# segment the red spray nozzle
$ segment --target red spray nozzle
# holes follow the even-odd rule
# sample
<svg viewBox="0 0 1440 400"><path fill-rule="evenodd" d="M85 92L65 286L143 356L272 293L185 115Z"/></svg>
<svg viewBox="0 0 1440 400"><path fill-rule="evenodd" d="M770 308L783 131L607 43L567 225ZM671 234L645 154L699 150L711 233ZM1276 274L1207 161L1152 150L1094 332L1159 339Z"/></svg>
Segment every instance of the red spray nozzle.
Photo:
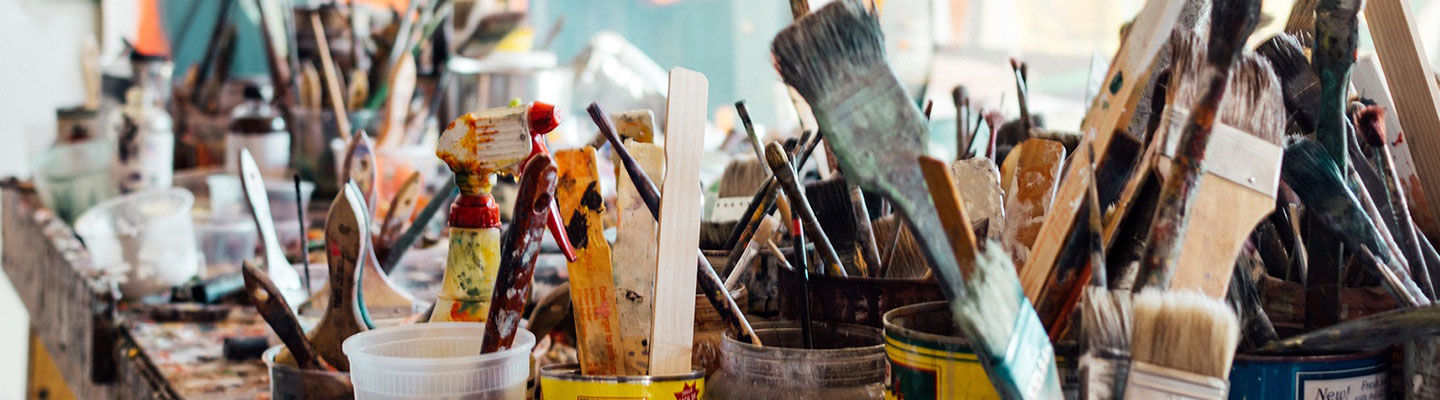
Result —
<svg viewBox="0 0 1440 400"><path fill-rule="evenodd" d="M536 101L531 104L528 111L532 141L532 148L530 154L525 161L539 154L550 154L544 140L543 136L558 127L560 119L556 113L553 105ZM552 197L552 202L547 223L548 230L567 260L573 262L578 259L563 229L563 225L558 205Z"/></svg>

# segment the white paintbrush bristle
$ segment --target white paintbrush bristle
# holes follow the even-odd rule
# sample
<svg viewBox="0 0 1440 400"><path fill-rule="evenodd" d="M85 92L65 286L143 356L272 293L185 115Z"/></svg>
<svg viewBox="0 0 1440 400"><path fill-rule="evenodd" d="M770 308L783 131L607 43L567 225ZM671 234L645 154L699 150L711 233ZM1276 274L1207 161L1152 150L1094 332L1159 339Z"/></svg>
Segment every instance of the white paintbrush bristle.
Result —
<svg viewBox="0 0 1440 400"><path fill-rule="evenodd" d="M1135 295L1133 300L1134 314L1132 341L1133 360L1203 375L1227 379L1239 339L1239 322L1232 310L1222 301L1194 291L1170 291L1146 290Z"/></svg>
<svg viewBox="0 0 1440 400"><path fill-rule="evenodd" d="M1007 343L1014 335L1015 322L1020 314L1022 296L1017 273L1011 258L996 241L987 241L983 252L977 252L974 272L964 283L966 292L958 295L966 299L962 301L954 301L956 312L960 324L966 327L965 331L978 333L980 337L971 339L981 341L972 345L984 346L991 354L1004 354Z"/></svg>

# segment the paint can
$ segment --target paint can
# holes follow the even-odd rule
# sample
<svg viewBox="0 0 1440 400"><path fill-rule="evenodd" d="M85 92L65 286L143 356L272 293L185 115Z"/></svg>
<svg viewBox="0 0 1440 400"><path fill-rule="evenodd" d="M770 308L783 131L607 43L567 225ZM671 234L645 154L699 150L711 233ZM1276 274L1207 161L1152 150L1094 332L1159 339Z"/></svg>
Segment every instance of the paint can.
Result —
<svg viewBox="0 0 1440 400"><path fill-rule="evenodd" d="M954 324L946 301L934 301L896 308L884 314L883 320L886 356L890 364L890 386L886 395L886 399L1000 399L999 395L995 390L973 350ZM1054 343L1055 357L1063 391L1068 399L1078 396L1079 381L1078 372L1078 346L1073 340Z"/></svg>
<svg viewBox="0 0 1440 400"><path fill-rule="evenodd" d="M280 345L269 348L262 355L262 359L268 367L270 376L271 398L275 400L303 400L354 399L353 389L348 373L335 371L303 370L293 365L276 363L275 358L284 346Z"/></svg>
<svg viewBox="0 0 1440 400"><path fill-rule="evenodd" d="M1377 399L1390 398L1388 376L1391 350L1385 350L1353 354L1306 356L1284 356L1237 354L1230 376L1229 399L1308 399L1312 398Z"/></svg>
<svg viewBox="0 0 1440 400"><path fill-rule="evenodd" d="M704 371L699 368L684 374L657 376L587 376L579 374L579 364L572 363L543 366L540 370L541 389L535 398L546 400L619 399L648 400L697 400L704 389Z"/></svg>
<svg viewBox="0 0 1440 400"><path fill-rule="evenodd" d="M886 313L883 317L886 355L890 363L890 387L886 395L886 399L999 399L976 355L955 326L946 302L938 301L900 307Z"/></svg>

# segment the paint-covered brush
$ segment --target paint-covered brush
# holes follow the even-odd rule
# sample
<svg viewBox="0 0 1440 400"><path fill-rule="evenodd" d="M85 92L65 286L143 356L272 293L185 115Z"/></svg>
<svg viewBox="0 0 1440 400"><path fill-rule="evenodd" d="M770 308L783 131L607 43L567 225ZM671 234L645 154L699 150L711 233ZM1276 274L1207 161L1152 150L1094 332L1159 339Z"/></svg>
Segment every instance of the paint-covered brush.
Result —
<svg viewBox="0 0 1440 400"><path fill-rule="evenodd" d="M1265 41L1254 51L1270 61L1281 81L1288 122L1301 132L1313 132L1315 128L1315 113L1319 107L1319 82L1311 65L1305 49L1294 35L1286 34L1278 34Z"/></svg>
<svg viewBox="0 0 1440 400"><path fill-rule="evenodd" d="M1196 102L1181 133L1179 147L1176 153L1174 171L1162 186L1161 202L1156 209L1148 238L1149 244L1142 259L1140 282L1149 287L1165 288L1169 286L1183 246L1188 220L1204 170L1204 163L1221 101L1225 97L1232 65L1240 58L1245 41L1253 30L1258 20L1260 5L1256 0L1232 0L1212 3L1211 16L1212 25L1205 53L1207 61L1199 70L1202 97Z"/></svg>
<svg viewBox="0 0 1440 400"><path fill-rule="evenodd" d="M944 236L964 278L963 289L950 303L952 315L960 329L969 340L992 383L1003 398L1028 399L1061 398L1061 390L1052 346L1039 319L1022 291L1011 258L994 242L989 242L983 252L979 248L962 199L950 176L948 165L943 161L923 155L917 158L930 194L934 200Z"/></svg>
<svg viewBox="0 0 1440 400"><path fill-rule="evenodd" d="M402 318L411 314L413 308L414 300L410 294L393 283L380 268L375 236L381 232L382 226L373 215L378 212L370 206L378 202L377 197L378 174L373 142L362 129L353 136L342 166L342 183L353 182L362 197L362 203L366 205L367 213L361 217L366 222L368 231L373 235L365 237L367 253L360 267L361 281L360 297L363 301L364 308L376 318L388 320ZM328 299L329 291L323 289L312 299L311 304L324 304Z"/></svg>
<svg viewBox="0 0 1440 400"><path fill-rule="evenodd" d="M848 276L831 242L813 211L803 189L799 185L792 165L785 151L779 143L773 142L766 147L766 160L778 181L786 193L794 212L809 235L813 237L813 241L826 266L827 274L843 277Z"/></svg>
<svg viewBox="0 0 1440 400"><path fill-rule="evenodd" d="M1353 353L1383 349L1406 341L1430 336L1440 333L1440 306L1433 305L1424 307L1395 310L1363 317L1273 342L1261 348L1260 352L1302 354L1329 353Z"/></svg>
<svg viewBox="0 0 1440 400"><path fill-rule="evenodd" d="M299 275L287 259L281 246L270 210L268 195L258 166L247 149L241 148L239 155L240 182L259 235L267 272L285 297L288 304L297 307L310 296L301 283Z"/></svg>
<svg viewBox="0 0 1440 400"><path fill-rule="evenodd" d="M1005 160L1004 165L1013 166L1010 176L1023 178L1011 178L1005 188L1004 221L1001 236L1001 242L1012 256L1016 265L1022 265L1027 261L1031 248L1039 236L1041 228L1055 195L1066 154L1065 148L1057 141L1034 138L1026 140L1016 147ZM1002 182L1007 174L1002 171Z"/></svg>
<svg viewBox="0 0 1440 400"><path fill-rule="evenodd" d="M1330 155L1335 165L1342 171L1348 170L1349 160L1346 148L1347 134L1345 111L1348 100L1349 79L1351 68L1354 63L1359 38L1358 29L1358 14L1363 6L1364 0L1321 0L1316 4L1314 25L1315 33L1313 65L1320 83L1320 97L1316 114L1315 138Z"/></svg>
<svg viewBox="0 0 1440 400"><path fill-rule="evenodd" d="M360 284L357 271L368 251L366 238L370 233L364 217L366 210L358 188L352 184L347 184L332 203L326 221L325 240L327 259L329 266L329 296L321 319L308 336L314 344L317 352L341 371L349 371L348 359L342 351L341 344L352 335L367 330L368 317L364 308L357 297Z"/></svg>
<svg viewBox="0 0 1440 400"><path fill-rule="evenodd" d="M748 272L752 264L756 262L755 258L763 251L766 243L771 241L779 229L780 223L776 217L766 216L762 221L752 239L746 247L737 265L728 273L724 282L727 290L736 290L740 288L740 281Z"/></svg>
<svg viewBox="0 0 1440 400"><path fill-rule="evenodd" d="M316 370L336 370L325 359L316 352L314 346L306 336L297 318L267 274L249 261L244 261L242 269L246 291L253 306L285 345L289 358L293 358L298 368ZM276 359L281 360L282 356L277 354Z"/></svg>
<svg viewBox="0 0 1440 400"><path fill-rule="evenodd" d="M730 238L727 243L732 250L723 269L732 269L738 263L744 244L751 240L761 219L765 216L774 214L782 203L778 197L780 192L779 183L772 177L752 198L739 223L732 229ZM795 166L803 165L808 161L809 157L818 146L821 136L817 134L811 137L807 131L800 139L801 146L790 153L792 159L800 160Z"/></svg>
<svg viewBox="0 0 1440 400"><path fill-rule="evenodd" d="M633 181L629 174L617 170L616 185L617 226L611 261L612 273L616 288L615 300L617 317L620 321L618 334L622 359L617 361L622 365L625 375L648 375L649 339L651 334L650 315L653 305L655 269L648 266L656 264L656 217L647 207L638 189L639 184ZM650 176L663 180L664 164L663 148L655 144L627 140L623 145L626 150L617 150L616 154L622 151Z"/></svg>
<svg viewBox="0 0 1440 400"><path fill-rule="evenodd" d="M1312 214L1346 244L1346 248L1358 249L1362 247L1378 257L1377 273L1389 279L1382 280L1387 288L1402 304L1409 306L1426 305L1430 303L1418 286L1410 277L1408 269L1389 255L1388 247L1379 233L1378 227L1363 210L1360 203L1342 178L1338 169L1326 151L1319 143L1309 140L1301 140L1287 147L1282 168L1283 178L1306 206L1307 214Z"/></svg>
<svg viewBox="0 0 1440 400"><path fill-rule="evenodd" d="M701 252L697 249L695 253L699 288L739 340L758 345L761 343L746 318L723 285L716 271ZM641 163L629 154L598 104L592 102L587 110L600 131L610 142L617 158L621 160L627 176L633 184L638 198L653 218L660 219L660 196L658 190Z"/></svg>
<svg viewBox="0 0 1440 400"><path fill-rule="evenodd" d="M1385 109L1377 106L1363 108L1356 123L1358 135L1364 145L1371 153L1370 159L1381 176L1389 207L1393 212L1390 228L1396 233L1395 238L1410 263L1410 271L1423 291L1432 282L1425 259L1424 250L1419 241L1425 240L1416 228L1407 199L1405 190L1395 167L1394 161L1386 141L1386 133L1384 119Z"/></svg>
<svg viewBox="0 0 1440 400"><path fill-rule="evenodd" d="M1090 277L1081 302L1081 336L1086 343L1080 361L1082 396L1088 399L1104 399L1117 398L1116 393L1124 393L1124 381L1128 374L1130 354L1131 316L1129 292L1111 292L1108 288L1108 278L1104 252L1102 215L1095 180L1091 180L1086 197L1088 209L1087 234L1090 250L1089 265ZM1092 161L1084 166L1094 175L1094 156L1093 141L1087 140L1086 151Z"/></svg>
<svg viewBox="0 0 1440 400"><path fill-rule="evenodd" d="M377 255L383 253L387 255L400 234L410 220L423 190L420 172L414 172L402 182L395 192L386 210L385 217L381 219L380 230L375 239L384 250L377 249Z"/></svg>
<svg viewBox="0 0 1440 400"><path fill-rule="evenodd" d="M378 169L374 143L366 131L362 129L355 134L349 141L344 159L341 165L340 178L341 184L353 181L360 190L368 207L376 202L378 175Z"/></svg>
<svg viewBox="0 0 1440 400"><path fill-rule="evenodd" d="M1238 323L1235 316L1224 302L1194 291L1161 291L1151 289L1135 294L1133 306L1134 319L1131 346L1133 360L1125 386L1125 398L1210 399L1225 399L1227 395L1227 382L1239 337Z"/></svg>
<svg viewBox="0 0 1440 400"><path fill-rule="evenodd" d="M498 205L490 193L495 173L517 173L516 169L522 161L531 155L535 147L532 137L547 133L558 125L553 107L538 102L533 105L492 109L464 115L449 124L439 139L436 155L454 171L459 196L451 207L448 220L450 241L445 274L431 321L483 321L487 318L500 258L501 236Z"/></svg>
<svg viewBox="0 0 1440 400"><path fill-rule="evenodd" d="M542 154L531 158L525 165L516 198L513 219L501 239L500 256L492 298L489 304L484 336L482 340L481 353L490 353L510 348L519 329L525 305L529 299L534 273L534 267L554 197L557 181L556 166L549 156Z"/></svg>
<svg viewBox="0 0 1440 400"><path fill-rule="evenodd" d="M312 29L316 42L323 74L324 82L326 86L325 90L330 100L330 108L333 113L339 136L342 140L347 142L351 140L351 128L349 118L343 100L345 93L341 87L340 76L336 70L336 66L333 59L323 23L318 12L311 12L309 16Z"/></svg>
<svg viewBox="0 0 1440 400"><path fill-rule="evenodd" d="M595 150L588 146L578 149L558 151L554 156L559 168L559 178L555 193L556 202L565 221L566 233L575 249L577 260L567 265L578 340L577 345L583 375L617 375L622 373L622 358L619 353L619 318L615 312L615 283L612 271L612 255L610 246L605 237L602 217L606 213L605 202L600 192Z"/></svg>

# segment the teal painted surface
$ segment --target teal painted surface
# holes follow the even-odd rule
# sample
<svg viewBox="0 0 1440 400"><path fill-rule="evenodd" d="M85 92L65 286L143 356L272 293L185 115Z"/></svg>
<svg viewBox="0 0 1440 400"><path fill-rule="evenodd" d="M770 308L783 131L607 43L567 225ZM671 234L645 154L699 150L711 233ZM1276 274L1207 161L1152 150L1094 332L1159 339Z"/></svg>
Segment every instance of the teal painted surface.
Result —
<svg viewBox="0 0 1440 400"><path fill-rule="evenodd" d="M203 56L214 28L220 7L224 2L220 0L162 0L163 16L167 32L171 40L177 79L192 64L198 62ZM264 50L263 39L258 28L257 18L253 10L253 0L236 0L227 20L237 26L236 54L231 69L230 76L236 78L249 78L267 75L267 61Z"/></svg>

